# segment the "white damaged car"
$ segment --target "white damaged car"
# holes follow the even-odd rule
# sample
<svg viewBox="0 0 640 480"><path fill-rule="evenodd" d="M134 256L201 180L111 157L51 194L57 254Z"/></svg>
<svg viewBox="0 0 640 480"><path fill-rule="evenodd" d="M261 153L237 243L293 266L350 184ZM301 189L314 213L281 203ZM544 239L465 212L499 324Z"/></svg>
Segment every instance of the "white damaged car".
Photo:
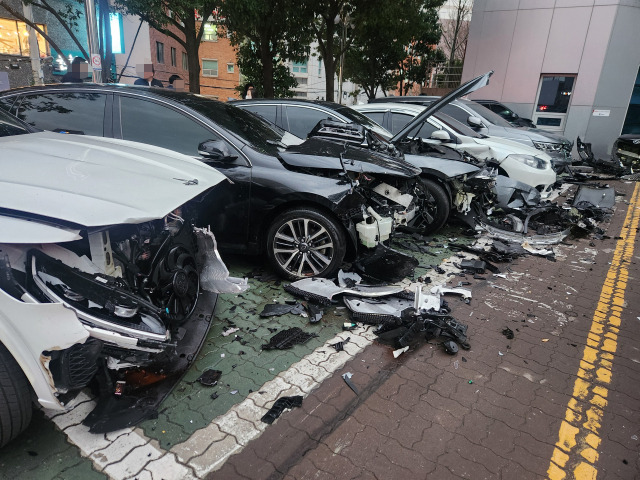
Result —
<svg viewBox="0 0 640 480"><path fill-rule="evenodd" d="M20 433L30 422L33 400L48 409L69 409L78 393L89 385L97 397L97 406L83 422L94 432L105 432L127 427L156 414L156 408L196 357L208 331L218 293L240 293L247 288L246 281L232 278L217 252L215 240L210 230L195 228L189 220L201 197L216 194L216 185L227 180L225 176L197 160L161 148L117 140L43 132L15 135L28 132L29 126L0 113L0 156L3 170L0 179L0 447Z"/></svg>

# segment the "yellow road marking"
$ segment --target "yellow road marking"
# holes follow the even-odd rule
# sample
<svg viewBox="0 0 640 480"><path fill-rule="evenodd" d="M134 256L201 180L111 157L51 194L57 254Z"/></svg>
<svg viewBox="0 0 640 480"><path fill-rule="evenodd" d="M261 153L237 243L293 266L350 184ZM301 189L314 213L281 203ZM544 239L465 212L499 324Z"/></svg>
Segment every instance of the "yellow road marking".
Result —
<svg viewBox="0 0 640 480"><path fill-rule="evenodd" d="M635 239L640 220L640 184L636 184L633 194L609 270L602 288L598 304L593 316L592 323L574 385L572 397L568 402L565 418L560 427L558 437L546 476L551 480L595 480L598 472L595 464L598 459L597 449L601 442L599 433L605 408L607 404L608 386L611 381L614 356L617 349L617 341L624 303L628 277L627 265L633 255Z"/></svg>

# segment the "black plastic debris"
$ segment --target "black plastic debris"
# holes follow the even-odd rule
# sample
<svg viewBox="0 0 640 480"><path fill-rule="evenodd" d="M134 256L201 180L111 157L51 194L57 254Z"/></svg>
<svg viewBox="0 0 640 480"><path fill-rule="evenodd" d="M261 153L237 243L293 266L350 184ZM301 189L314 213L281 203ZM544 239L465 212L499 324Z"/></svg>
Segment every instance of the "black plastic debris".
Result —
<svg viewBox="0 0 640 480"><path fill-rule="evenodd" d="M317 334L309 333L302 331L298 326L279 332L270 339L269 343L263 344L261 348L264 350L279 349L288 349L295 345L305 343L310 339L318 336Z"/></svg>
<svg viewBox="0 0 640 480"><path fill-rule="evenodd" d="M304 306L297 302L293 304L269 304L265 305L263 310L259 316L264 318L274 316L279 316L287 314L294 314L299 315L304 312Z"/></svg>
<svg viewBox="0 0 640 480"><path fill-rule="evenodd" d="M460 268L467 271L471 273L479 273L481 274L485 272L486 267L486 263L481 260L474 260L464 259L460 264Z"/></svg>
<svg viewBox="0 0 640 480"><path fill-rule="evenodd" d="M208 369L203 372L200 377L198 377L197 381L206 386L215 386L220 378L222 374L222 372L218 370L212 369Z"/></svg>
<svg viewBox="0 0 640 480"><path fill-rule="evenodd" d="M282 413L285 409L290 409L302 406L303 396L289 396L287 397L282 397L276 400L272 407L269 410L261 419L261 421L268 424L272 424Z"/></svg>
<svg viewBox="0 0 640 480"><path fill-rule="evenodd" d="M387 282L398 282L408 277L412 277L416 268L419 263L417 259L379 243L371 254L363 254L355 266L364 276L380 281Z"/></svg>
<svg viewBox="0 0 640 480"><path fill-rule="evenodd" d="M357 388L353 383L351 379L353 375L351 372L347 372L342 375L342 377L345 382L353 392L357 395L359 395L359 392Z"/></svg>
<svg viewBox="0 0 640 480"><path fill-rule="evenodd" d="M343 351L344 349L344 345L350 341L350 337L348 337L344 340L333 344L329 344L338 352Z"/></svg>
<svg viewBox="0 0 640 480"><path fill-rule="evenodd" d="M578 189L573 201L572 205L579 210L585 210L594 208L601 209L605 209L609 210L613 208L615 204L615 189L612 187L602 187L585 185L581 185Z"/></svg>
<svg viewBox="0 0 640 480"><path fill-rule="evenodd" d="M323 318L324 312L319 306L312 303L307 303L306 307L309 318L310 323L313 324L320 322Z"/></svg>
<svg viewBox="0 0 640 480"><path fill-rule="evenodd" d="M444 347L445 352L451 355L455 355L458 351L458 346L453 340L449 340L442 343L443 349Z"/></svg>
<svg viewBox="0 0 640 480"><path fill-rule="evenodd" d="M513 339L514 337L514 333L509 327L505 327L502 331L501 333L508 339Z"/></svg>

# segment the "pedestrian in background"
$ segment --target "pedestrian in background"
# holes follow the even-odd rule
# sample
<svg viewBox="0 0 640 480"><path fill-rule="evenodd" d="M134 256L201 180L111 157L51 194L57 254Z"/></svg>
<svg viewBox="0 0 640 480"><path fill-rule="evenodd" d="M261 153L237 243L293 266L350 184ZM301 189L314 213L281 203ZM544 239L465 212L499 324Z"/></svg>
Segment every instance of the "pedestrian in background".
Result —
<svg viewBox="0 0 640 480"><path fill-rule="evenodd" d="M75 57L71 64L71 71L67 71L61 79L61 83L83 83L84 79L88 77L88 64L84 58L79 57Z"/></svg>
<svg viewBox="0 0 640 480"><path fill-rule="evenodd" d="M167 88L171 89L175 89L177 91L184 91L185 89L185 82L179 75L175 74L169 77L169 84Z"/></svg>
<svg viewBox="0 0 640 480"><path fill-rule="evenodd" d="M139 78L134 83L134 85L150 86L155 87L164 87L161 81L154 78L154 73L155 73L153 65L150 63L146 63L144 64L138 64L136 68Z"/></svg>

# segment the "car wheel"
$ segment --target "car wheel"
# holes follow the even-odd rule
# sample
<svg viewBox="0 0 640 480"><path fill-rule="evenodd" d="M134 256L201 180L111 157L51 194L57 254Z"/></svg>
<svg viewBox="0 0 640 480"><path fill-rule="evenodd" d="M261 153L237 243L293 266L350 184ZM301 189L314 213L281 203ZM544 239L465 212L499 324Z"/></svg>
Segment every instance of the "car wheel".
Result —
<svg viewBox="0 0 640 480"><path fill-rule="evenodd" d="M409 224L409 226L420 230L425 234L433 234L445 224L448 218L450 210L450 203L448 194L441 185L434 181L429 179L421 178L418 187L417 195L419 199L419 211Z"/></svg>
<svg viewBox="0 0 640 480"><path fill-rule="evenodd" d="M345 238L342 227L332 218L317 210L309 208L302 208L289 210L278 216L270 226L267 237L267 253L271 262L280 275L290 279L298 279L315 276L322 277L330 277L336 272L343 260L346 250Z"/></svg>
<svg viewBox="0 0 640 480"><path fill-rule="evenodd" d="M28 381L20 367L11 354L1 342L0 344L0 447L5 445L25 430L31 421L32 413L32 408L30 388Z"/></svg>

